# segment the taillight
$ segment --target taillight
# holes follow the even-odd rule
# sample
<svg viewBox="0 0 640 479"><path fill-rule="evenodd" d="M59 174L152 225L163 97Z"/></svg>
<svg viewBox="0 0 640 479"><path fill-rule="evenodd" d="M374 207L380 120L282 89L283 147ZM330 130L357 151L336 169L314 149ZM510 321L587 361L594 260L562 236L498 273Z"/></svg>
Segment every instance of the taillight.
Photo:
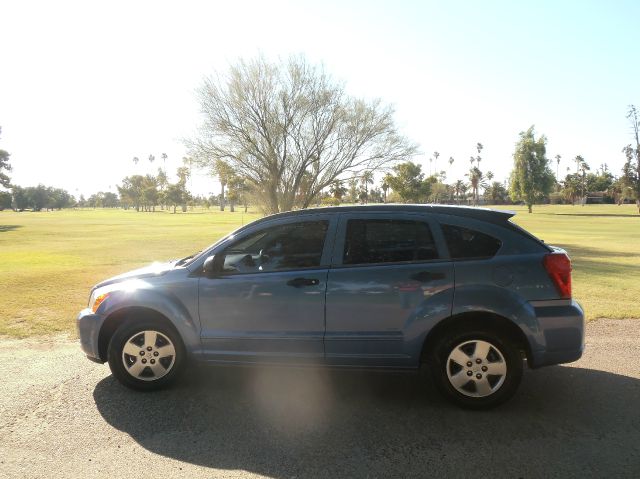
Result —
<svg viewBox="0 0 640 479"><path fill-rule="evenodd" d="M553 281L561 297L565 299L571 298L571 262L568 256L564 253L550 253L545 256L543 262L545 268L550 277Z"/></svg>

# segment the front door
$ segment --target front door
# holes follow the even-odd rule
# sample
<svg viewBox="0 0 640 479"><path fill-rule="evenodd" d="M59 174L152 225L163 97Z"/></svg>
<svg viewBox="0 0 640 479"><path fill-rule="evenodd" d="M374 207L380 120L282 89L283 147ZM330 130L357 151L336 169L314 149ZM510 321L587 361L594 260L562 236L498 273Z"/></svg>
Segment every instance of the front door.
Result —
<svg viewBox="0 0 640 479"><path fill-rule="evenodd" d="M412 367L417 365L425 335L431 324L450 315L453 301L454 281L453 264L446 256L443 240L437 225L424 215L371 213L365 216L343 215L340 222L327 288L325 352L327 362L336 365L399 367Z"/></svg>
<svg viewBox="0 0 640 479"><path fill-rule="evenodd" d="M310 217L280 220L261 225L244 233L216 254L216 260L222 264L222 272L211 277L201 277L199 284L199 306L202 344L206 357L211 360L238 362L320 361L324 357L323 338L325 326L325 291L332 244L337 221L326 215L315 215Z"/></svg>

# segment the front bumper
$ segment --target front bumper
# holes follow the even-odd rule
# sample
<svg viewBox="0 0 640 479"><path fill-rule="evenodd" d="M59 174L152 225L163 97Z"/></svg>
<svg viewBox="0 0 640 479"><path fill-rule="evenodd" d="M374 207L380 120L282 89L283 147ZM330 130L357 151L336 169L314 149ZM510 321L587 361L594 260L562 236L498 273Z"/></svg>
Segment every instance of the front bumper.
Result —
<svg viewBox="0 0 640 479"><path fill-rule="evenodd" d="M575 300L565 300L563 301L538 301L532 302L544 344L544 349L533 350L529 361L532 368L572 362L578 360L582 355L585 345L585 316L582 308Z"/></svg>
<svg viewBox="0 0 640 479"><path fill-rule="evenodd" d="M76 326L80 340L81 348L88 358L96 362L105 363L104 359L100 357L99 346L99 332L104 320L102 316L93 313L91 309L87 308L80 312L76 320Z"/></svg>

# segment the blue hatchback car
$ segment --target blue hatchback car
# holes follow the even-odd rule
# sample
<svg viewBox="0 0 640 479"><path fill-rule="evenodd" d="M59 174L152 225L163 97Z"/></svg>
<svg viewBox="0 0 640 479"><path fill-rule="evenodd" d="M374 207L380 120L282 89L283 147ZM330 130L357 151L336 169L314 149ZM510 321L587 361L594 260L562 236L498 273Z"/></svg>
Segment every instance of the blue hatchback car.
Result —
<svg viewBox="0 0 640 479"><path fill-rule="evenodd" d="M104 281L93 288L87 308L76 319L83 350L91 360L109 363L113 375L126 386L145 391L171 384L190 361L224 364L277 364L367 368L412 369L427 364L440 391L457 404L469 408L490 408L513 396L521 380L524 359L533 368L578 360L584 348L584 313L571 296L571 263L565 251L547 245L511 222L514 213L476 208L422 205L377 205L311 209L273 215L248 224L193 256L133 271Z"/></svg>

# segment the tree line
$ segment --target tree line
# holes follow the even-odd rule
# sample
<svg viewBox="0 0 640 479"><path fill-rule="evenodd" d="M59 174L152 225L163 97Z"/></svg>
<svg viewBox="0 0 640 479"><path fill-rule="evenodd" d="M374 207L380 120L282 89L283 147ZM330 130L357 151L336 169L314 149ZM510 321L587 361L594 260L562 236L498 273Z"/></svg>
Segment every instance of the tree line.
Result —
<svg viewBox="0 0 640 479"><path fill-rule="evenodd" d="M635 200L640 211L640 125L636 108L630 105L627 117L631 123L634 142L623 149L626 161L620 176L614 176L605 164L593 171L582 155L575 156L575 173L570 167L562 180L559 175L560 155L556 155L556 173L546 150L547 138L537 134L533 126L520 134L513 155L513 169L507 182L496 181L492 172L484 169L483 144L479 142L471 149L468 171L463 178L446 181L455 160L451 155L444 169L438 170L439 151L430 155L428 176L414 160L419 147L400 133L395 123L393 108L378 99L362 99L348 94L343 84L335 80L322 68L310 64L301 56L273 63L259 57L230 66L227 72L205 79L197 93L203 120L195 136L184 140L190 154L177 172L177 182L169 183L166 173L167 154L162 153L164 167L153 174L126 176L117 188L118 194L100 192L86 200L82 197L78 200L43 186L22 189L14 186L11 204L15 209L38 209L62 205L121 207L142 212L155 211L157 207L183 211L196 201L207 205L218 204L223 211L227 205L233 211L237 204L252 204L267 214L324 204L383 202L396 202L470 204L516 202L526 204L531 212L533 204L544 202L584 203L590 193L597 192L600 201L621 202ZM195 198L186 188L192 165L205 170L220 182L220 193L209 198ZM0 185L9 187L9 179L3 171L10 171L7 152L0 151ZM148 159L152 165L156 158L152 153Z"/></svg>

